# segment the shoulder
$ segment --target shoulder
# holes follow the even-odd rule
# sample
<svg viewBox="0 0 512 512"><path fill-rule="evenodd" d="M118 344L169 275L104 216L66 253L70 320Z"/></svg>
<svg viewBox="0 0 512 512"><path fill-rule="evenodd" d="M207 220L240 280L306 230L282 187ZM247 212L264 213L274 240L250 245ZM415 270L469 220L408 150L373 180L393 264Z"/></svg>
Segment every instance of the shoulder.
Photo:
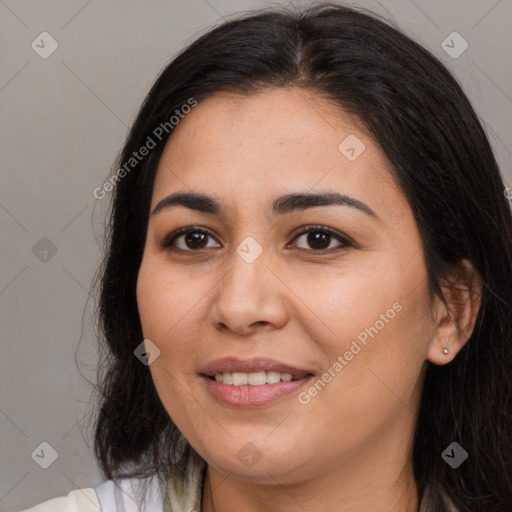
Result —
<svg viewBox="0 0 512 512"><path fill-rule="evenodd" d="M95 491L93 488L83 488L71 491L65 496L51 499L37 505L29 509L25 509L20 512L98 512L102 510Z"/></svg>
<svg viewBox="0 0 512 512"><path fill-rule="evenodd" d="M144 479L134 478L122 479L114 481L110 480L104 482L94 488L99 501L101 505L101 512L163 512L163 491L159 485L156 475Z"/></svg>
<svg viewBox="0 0 512 512"><path fill-rule="evenodd" d="M158 479L154 476L147 479L132 478L116 480L107 480L92 488L85 488L73 490L65 496L52 499L20 512L163 512L163 494L158 484Z"/></svg>

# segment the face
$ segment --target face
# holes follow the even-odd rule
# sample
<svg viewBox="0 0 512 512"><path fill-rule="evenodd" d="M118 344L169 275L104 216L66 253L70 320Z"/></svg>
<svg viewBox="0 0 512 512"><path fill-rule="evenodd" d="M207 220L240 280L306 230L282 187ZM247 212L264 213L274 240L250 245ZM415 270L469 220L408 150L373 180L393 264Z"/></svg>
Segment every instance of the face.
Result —
<svg viewBox="0 0 512 512"><path fill-rule="evenodd" d="M383 447L391 453L405 452L404 436L411 434L415 408L421 394L423 372L435 325L429 314L427 276L419 234L408 203L393 180L387 160L369 134L335 105L307 91L291 89L267 90L247 97L220 93L198 104L174 129L160 160L153 191L150 216L144 253L137 284L137 299L144 336L161 351L149 367L157 392L170 417L199 454L216 469L255 481L268 482L270 474L283 484L367 461ZM180 193L207 195L211 201L163 201L169 195ZM267 359L251 366L235 366L232 360L217 368L210 364L226 357L246 362ZM222 382L204 375L223 372ZM279 197L300 194L297 198L276 202ZM305 195L324 195L315 201ZM243 385L247 372L251 383ZM285 380L271 383L276 376ZM260 373L274 367L273 373Z"/></svg>

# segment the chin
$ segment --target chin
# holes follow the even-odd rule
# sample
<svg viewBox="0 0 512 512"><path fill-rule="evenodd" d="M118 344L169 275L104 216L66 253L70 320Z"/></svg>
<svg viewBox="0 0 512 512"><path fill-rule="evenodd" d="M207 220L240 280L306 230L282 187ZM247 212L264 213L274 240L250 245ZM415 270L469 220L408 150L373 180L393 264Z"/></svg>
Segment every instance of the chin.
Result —
<svg viewBox="0 0 512 512"><path fill-rule="evenodd" d="M300 443L294 443L293 447L281 443L277 446L266 446L262 443L248 441L244 443L234 443L229 449L220 447L212 453L211 447L205 460L211 460L213 465L221 472L258 484L276 484L276 479L280 483L295 482L304 478L310 477L312 472L311 457L303 451L299 450ZM296 455L291 458L291 454Z"/></svg>

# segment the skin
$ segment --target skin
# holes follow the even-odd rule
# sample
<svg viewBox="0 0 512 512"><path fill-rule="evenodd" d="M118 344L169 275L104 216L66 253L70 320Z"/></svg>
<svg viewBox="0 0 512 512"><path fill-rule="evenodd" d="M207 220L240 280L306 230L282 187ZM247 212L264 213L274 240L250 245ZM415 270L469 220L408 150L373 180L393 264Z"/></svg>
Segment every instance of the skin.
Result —
<svg viewBox="0 0 512 512"><path fill-rule="evenodd" d="M173 131L158 166L150 211L166 196L177 191L211 194L224 203L226 215L202 213L178 205L151 216L137 286L137 298L144 336L158 346L161 355L149 366L158 394L173 421L208 465L202 512L261 511L417 511L420 498L412 472L411 453L414 420L417 413L427 361L444 365L453 359L471 333L479 306L468 280L448 297L460 305L451 314L463 330L460 337L441 302L436 300L431 313L421 239L408 202L391 177L390 164L370 135L338 106L302 89L269 89L244 97L222 92L199 103ZM197 372L205 363L224 356L270 357L321 376L366 328L372 326L397 302L403 307L306 405L298 402L298 392L263 406L243 408L224 404L212 397ZM288 193L338 191L364 202L378 215L378 220L350 206L320 206L275 217L266 212L272 198ZM213 231L203 244L187 244L181 235L167 251L160 246L165 237L184 226L196 226ZM330 236L323 247L297 231L311 223L332 228L356 243L348 246ZM349 161L337 146L351 133L364 142L365 150L355 161ZM264 251L249 265L235 249L250 235ZM249 468L236 456L249 441L258 448L261 458ZM467 276L473 270L467 261L460 266Z"/></svg>

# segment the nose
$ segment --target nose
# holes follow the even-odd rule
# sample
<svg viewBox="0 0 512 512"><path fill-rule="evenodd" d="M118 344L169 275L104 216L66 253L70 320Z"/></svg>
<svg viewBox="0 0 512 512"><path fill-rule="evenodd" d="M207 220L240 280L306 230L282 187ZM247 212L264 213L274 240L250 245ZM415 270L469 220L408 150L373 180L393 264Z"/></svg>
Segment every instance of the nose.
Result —
<svg viewBox="0 0 512 512"><path fill-rule="evenodd" d="M270 256L267 251L263 251L254 261L247 260L234 251L229 261L228 268L220 282L213 296L210 315L211 321L215 328L221 330L229 330L241 335L247 335L257 330L270 330L282 328L288 317L286 294L287 287L282 283L287 280L273 269Z"/></svg>

